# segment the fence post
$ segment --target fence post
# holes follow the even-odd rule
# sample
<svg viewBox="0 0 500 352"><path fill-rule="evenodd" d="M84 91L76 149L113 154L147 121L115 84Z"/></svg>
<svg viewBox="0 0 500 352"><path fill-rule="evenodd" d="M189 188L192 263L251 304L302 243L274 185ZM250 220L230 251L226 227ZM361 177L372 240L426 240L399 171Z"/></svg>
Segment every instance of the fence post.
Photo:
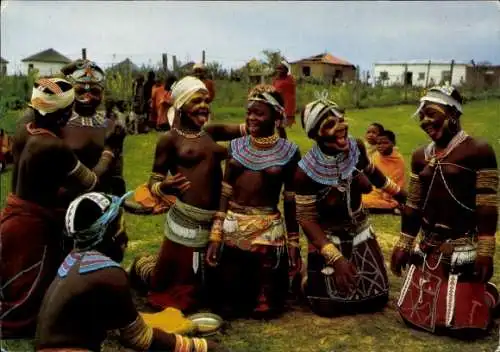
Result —
<svg viewBox="0 0 500 352"><path fill-rule="evenodd" d="M162 65L165 76L165 79L168 73L168 58L167 53L163 53L162 56Z"/></svg>
<svg viewBox="0 0 500 352"><path fill-rule="evenodd" d="M206 59L205 50L203 50L202 53L202 63L204 66L206 61L204 60Z"/></svg>
<svg viewBox="0 0 500 352"><path fill-rule="evenodd" d="M426 79L425 88L428 88L429 80L430 70L431 64L431 60L429 60L427 68Z"/></svg>
<svg viewBox="0 0 500 352"><path fill-rule="evenodd" d="M173 70L176 75L178 74L177 69L177 64L176 55L173 55Z"/></svg>
<svg viewBox="0 0 500 352"><path fill-rule="evenodd" d="M408 66L405 62L404 77L403 76L404 91L404 102L407 103L407 85L408 87L407 80Z"/></svg>
<svg viewBox="0 0 500 352"><path fill-rule="evenodd" d="M450 65L450 80L449 84L452 85L453 70L454 68L455 61L453 58Z"/></svg>
<svg viewBox="0 0 500 352"><path fill-rule="evenodd" d="M85 60L87 59L87 53L86 48L82 48L82 59Z"/></svg>

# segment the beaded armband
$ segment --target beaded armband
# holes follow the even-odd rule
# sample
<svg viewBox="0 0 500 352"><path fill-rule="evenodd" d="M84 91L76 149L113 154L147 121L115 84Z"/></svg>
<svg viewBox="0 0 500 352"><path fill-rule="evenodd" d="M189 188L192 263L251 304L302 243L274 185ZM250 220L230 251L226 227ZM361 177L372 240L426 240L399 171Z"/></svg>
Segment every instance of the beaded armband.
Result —
<svg viewBox="0 0 500 352"><path fill-rule="evenodd" d="M406 204L409 207L414 209L418 209L420 208L421 200L421 184L419 176L417 174L411 173L409 183L408 196Z"/></svg>
<svg viewBox="0 0 500 352"><path fill-rule="evenodd" d="M400 187L396 184L388 177L386 177L386 181L384 185L381 189L383 191L391 195L392 196L400 192Z"/></svg>
<svg viewBox="0 0 500 352"><path fill-rule="evenodd" d="M318 217L316 203L317 199L316 195L303 195L295 194L297 220L300 221L314 220Z"/></svg>
<svg viewBox="0 0 500 352"><path fill-rule="evenodd" d="M165 177L166 176L157 173L153 173L150 177L150 179L149 183L151 184L150 188L150 192L155 196L161 198L165 196L161 189L162 182L164 181Z"/></svg>
<svg viewBox="0 0 500 352"><path fill-rule="evenodd" d="M494 236L480 236L478 237L477 248L477 254L478 256L493 257L495 252L496 243L495 238Z"/></svg>
<svg viewBox="0 0 500 352"><path fill-rule="evenodd" d="M321 248L320 253L325 257L327 265L328 264L332 264L336 261L342 257L342 254L333 243L328 243Z"/></svg>
<svg viewBox="0 0 500 352"><path fill-rule="evenodd" d="M175 334L176 339L176 343L175 347L174 352L208 352L208 345L206 339L196 338L192 338L184 337L178 334Z"/></svg>
<svg viewBox="0 0 500 352"><path fill-rule="evenodd" d="M131 346L138 350L144 351L148 350L153 340L153 329L144 322L143 318L139 315L134 322L130 324L126 327L122 329L120 329L120 333L123 339Z"/></svg>
<svg viewBox="0 0 500 352"><path fill-rule="evenodd" d="M490 192L495 193L497 192L499 184L499 179L498 170L494 169L485 169L477 171L476 182L476 189Z"/></svg>
<svg viewBox="0 0 500 352"><path fill-rule="evenodd" d="M78 183L83 187L85 191L91 191L96 185L98 180L97 175L85 166L78 160L76 166L68 173L68 177L73 180L74 180Z"/></svg>
<svg viewBox="0 0 500 352"><path fill-rule="evenodd" d="M285 191L284 190L283 195L284 202L290 202L295 201L295 196L296 198L295 192Z"/></svg>
<svg viewBox="0 0 500 352"><path fill-rule="evenodd" d="M399 238L395 246L403 250L408 252L412 250L415 238L415 237L412 236L404 233L401 233Z"/></svg>
<svg viewBox="0 0 500 352"><path fill-rule="evenodd" d="M287 235L288 246L291 247L298 248L300 247L299 242L299 233L297 232L289 232Z"/></svg>
<svg viewBox="0 0 500 352"><path fill-rule="evenodd" d="M222 192L221 190L222 196L223 196L229 199L230 198L232 197L233 193L233 187L228 183L223 181L222 184Z"/></svg>

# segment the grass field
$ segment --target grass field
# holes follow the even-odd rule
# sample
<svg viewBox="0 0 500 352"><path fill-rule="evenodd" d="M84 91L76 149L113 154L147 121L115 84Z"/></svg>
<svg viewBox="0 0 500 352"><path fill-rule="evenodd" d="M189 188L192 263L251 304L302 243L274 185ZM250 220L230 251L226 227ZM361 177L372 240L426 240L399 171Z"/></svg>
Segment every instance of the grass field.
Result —
<svg viewBox="0 0 500 352"><path fill-rule="evenodd" d="M282 318L268 322L249 320L240 320L231 323L226 333L220 337L221 341L234 351L241 352L319 352L362 351L443 351L455 352L480 351L493 351L498 343L498 327L496 326L491 336L485 339L471 343L457 341L444 337L437 337L430 334L409 329L404 326L395 309L395 301L403 280L390 275L391 291L391 300L384 312L371 315L362 315L329 319L317 317L303 307L293 307ZM369 123L376 121L395 132L397 136L397 144L405 159L409 160L412 150L419 145L426 143L426 137L410 116L415 111L415 106L399 106L395 107L348 111L350 133L356 136L362 136ZM484 138L494 147L498 159L500 155L500 100L467 103L463 120L464 129L471 135ZM130 242L124 265L127 266L138 253L153 253L157 251L162 239L164 216L146 217L127 215L127 225ZM157 135L151 134L128 137L125 144L125 176L129 188L132 189L148 179ZM390 252L393 244L399 233L400 220L397 216L383 215L375 215L371 218L386 259L390 258ZM219 108L214 111L215 121L240 122L244 114L243 109L229 109ZM289 132L289 138L299 144L303 154L312 146L299 125L295 125ZM26 351L32 349L30 341L9 341L3 345L10 351ZM2 204L10 181L10 172L1 175L2 181L0 205ZM114 351L118 349L116 342L111 341L104 346L104 351ZM499 269L492 282L500 285ZM495 256L496 267L500 268L500 253ZM0 125L12 125L12 121L1 119Z"/></svg>

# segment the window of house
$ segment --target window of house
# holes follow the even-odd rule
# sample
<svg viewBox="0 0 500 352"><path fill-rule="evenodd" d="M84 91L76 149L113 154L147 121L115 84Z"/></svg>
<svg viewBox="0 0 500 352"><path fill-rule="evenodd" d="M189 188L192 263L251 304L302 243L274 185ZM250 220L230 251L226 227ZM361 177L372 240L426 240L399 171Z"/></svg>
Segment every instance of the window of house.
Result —
<svg viewBox="0 0 500 352"><path fill-rule="evenodd" d="M302 68L302 72L303 76L308 77L311 75L311 68L308 66L303 66Z"/></svg>
<svg viewBox="0 0 500 352"><path fill-rule="evenodd" d="M425 72L419 72L418 76L418 80L424 80L425 78Z"/></svg>
<svg viewBox="0 0 500 352"><path fill-rule="evenodd" d="M381 71L380 74L380 80L385 81L389 79L389 76L387 71Z"/></svg>

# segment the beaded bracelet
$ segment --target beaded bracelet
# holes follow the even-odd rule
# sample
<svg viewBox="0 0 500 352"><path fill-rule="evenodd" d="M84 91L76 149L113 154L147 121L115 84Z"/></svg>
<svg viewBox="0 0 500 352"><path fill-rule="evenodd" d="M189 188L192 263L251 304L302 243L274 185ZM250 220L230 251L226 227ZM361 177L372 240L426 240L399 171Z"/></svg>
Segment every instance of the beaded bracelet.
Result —
<svg viewBox="0 0 500 352"><path fill-rule="evenodd" d="M327 262L327 264L332 264L336 261L342 257L343 257L342 254L336 247L333 243L328 243L321 248L321 253L325 258Z"/></svg>
<svg viewBox="0 0 500 352"><path fill-rule="evenodd" d="M397 243L396 242L396 247L397 247L405 251L410 251L412 250L415 238L415 237L412 236L404 233L401 233Z"/></svg>

